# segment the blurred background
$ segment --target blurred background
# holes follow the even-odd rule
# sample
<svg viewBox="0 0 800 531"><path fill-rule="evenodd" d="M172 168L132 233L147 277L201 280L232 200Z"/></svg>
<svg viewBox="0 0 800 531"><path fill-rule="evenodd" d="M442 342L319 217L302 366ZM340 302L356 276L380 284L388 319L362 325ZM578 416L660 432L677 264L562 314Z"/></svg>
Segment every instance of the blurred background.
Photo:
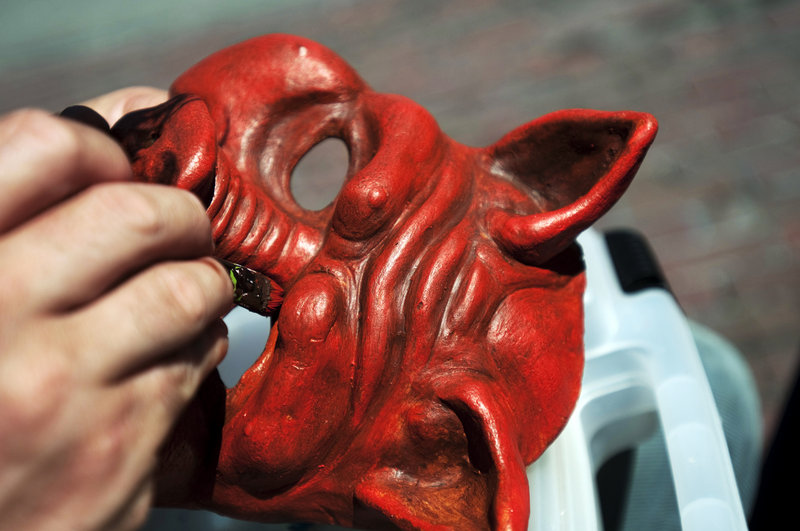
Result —
<svg viewBox="0 0 800 531"><path fill-rule="evenodd" d="M631 109L656 115L661 132L625 198L600 222L600 228L632 227L646 234L686 314L725 336L743 353L757 378L768 438L775 424L800 353L800 50L800 2L788 0L638 0L448 1L288 0L275 1L217 0L181 1L3 0L0 24L0 113L28 105L54 110L129 84L167 87L178 74L209 53L252 36L276 32L304 35L337 51L378 91L403 94L428 108L448 135L465 144L484 145L496 141L507 131L542 114L562 108Z"/></svg>

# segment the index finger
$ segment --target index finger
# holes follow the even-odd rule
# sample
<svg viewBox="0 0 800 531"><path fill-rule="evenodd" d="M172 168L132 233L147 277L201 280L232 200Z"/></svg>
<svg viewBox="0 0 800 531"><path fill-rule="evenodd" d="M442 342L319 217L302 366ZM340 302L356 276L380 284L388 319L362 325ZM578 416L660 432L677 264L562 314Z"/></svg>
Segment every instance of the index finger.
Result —
<svg viewBox="0 0 800 531"><path fill-rule="evenodd" d="M15 112L0 119L0 232L4 232L24 222L53 205L94 183L127 180L132 178L129 162L121 147L109 137L85 125L55 117L44 111L31 109Z"/></svg>

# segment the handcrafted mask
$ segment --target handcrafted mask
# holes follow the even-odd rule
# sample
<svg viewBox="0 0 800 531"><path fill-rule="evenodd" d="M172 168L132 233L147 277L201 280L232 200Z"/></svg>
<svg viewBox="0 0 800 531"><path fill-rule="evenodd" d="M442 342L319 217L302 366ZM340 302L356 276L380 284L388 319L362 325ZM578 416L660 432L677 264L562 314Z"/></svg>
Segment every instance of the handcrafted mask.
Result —
<svg viewBox="0 0 800 531"><path fill-rule="evenodd" d="M536 459L563 428L576 402L583 369L583 262L575 238L622 195L656 133L654 118L635 112L559 111L522 126L487 148L466 147L444 135L428 112L406 98L373 92L341 58L314 42L284 34L250 40L210 56L179 77L171 88L172 99L160 106L127 115L112 130L128 152L137 178L191 189L206 203L218 254L269 275L286 289L286 297L263 354L232 389L225 390L217 376L208 380L165 449L160 474L159 503L205 508L248 520L334 522L348 526L438 529L525 529L530 501L524 467ZM342 139L349 150L349 168L342 188L333 203L317 212L303 209L292 196L290 182L294 166L312 147L330 136Z"/></svg>

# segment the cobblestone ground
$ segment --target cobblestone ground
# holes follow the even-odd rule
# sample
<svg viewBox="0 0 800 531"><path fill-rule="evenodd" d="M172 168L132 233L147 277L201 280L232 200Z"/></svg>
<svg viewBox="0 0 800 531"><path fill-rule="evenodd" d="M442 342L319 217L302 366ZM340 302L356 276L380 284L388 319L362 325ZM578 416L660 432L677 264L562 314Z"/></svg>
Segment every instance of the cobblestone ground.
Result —
<svg viewBox="0 0 800 531"><path fill-rule="evenodd" d="M431 110L447 133L465 143L479 145L493 142L510 129L541 114L561 108L633 109L653 113L661 123L660 133L626 198L601 222L601 227L630 226L645 232L659 256L672 286L688 315L720 332L742 351L753 369L763 402L767 431L773 425L800 351L800 79L800 3L791 1L717 0L648 0L504 2L498 1L304 1L255 4L241 0L226 2L172 2L102 3L85 0L60 3L30 0L9 2L0 23L0 111L31 104L54 110L98 93L131 84L166 85L185 68L216 49L261 33L282 32L307 36L337 50L378 90L404 94Z"/></svg>

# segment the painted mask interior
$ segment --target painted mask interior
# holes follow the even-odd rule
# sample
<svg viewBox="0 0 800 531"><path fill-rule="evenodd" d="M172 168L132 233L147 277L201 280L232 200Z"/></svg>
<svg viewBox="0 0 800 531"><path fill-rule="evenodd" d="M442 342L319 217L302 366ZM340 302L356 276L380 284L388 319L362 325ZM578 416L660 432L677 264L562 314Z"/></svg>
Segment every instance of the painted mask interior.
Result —
<svg viewBox="0 0 800 531"><path fill-rule="evenodd" d="M126 115L112 130L130 156L137 178L191 189L207 206L219 255L265 273L283 286L287 294L264 353L233 388L226 390L216 375L207 380L165 449L159 474L159 503L207 509L250 520L335 522L347 526L416 529L525 529L530 511L525 466L535 460L563 428L578 396L583 364L582 323L583 262L574 239L622 195L656 133L654 118L636 112L558 111L517 128L489 147L466 147L445 136L425 109L402 97L373 92L339 56L312 41L285 35L269 35L225 49L200 62L174 81L167 104ZM343 140L350 155L346 179L334 202L319 211L304 210L291 195L290 181L295 165L312 147L331 136Z"/></svg>

